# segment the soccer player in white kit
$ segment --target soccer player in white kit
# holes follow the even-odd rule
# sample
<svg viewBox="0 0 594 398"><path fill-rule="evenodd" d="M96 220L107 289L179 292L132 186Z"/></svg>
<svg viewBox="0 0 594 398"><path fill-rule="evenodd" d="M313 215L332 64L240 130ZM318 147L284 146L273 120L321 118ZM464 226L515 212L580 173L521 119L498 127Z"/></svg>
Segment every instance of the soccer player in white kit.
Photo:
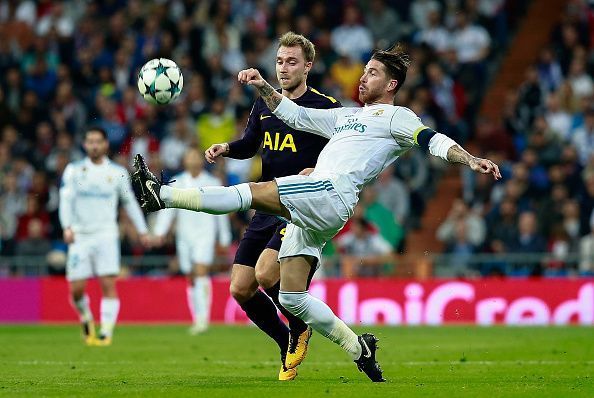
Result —
<svg viewBox="0 0 594 398"><path fill-rule="evenodd" d="M141 242L148 246L149 240L145 219L131 188L128 170L111 161L107 156L109 146L106 132L99 128L91 128L86 131L83 145L87 154L84 159L71 163L65 168L60 188L59 217L63 232L64 241L68 244L68 255L66 267L66 277L69 283L72 302L82 323L85 342L89 345L103 346L110 345L120 306L116 288L116 279L120 269L120 249L119 230L117 220L119 202L123 205L127 213L140 235ZM99 278L102 292L100 307L100 333L96 338L93 317L90 307L89 297L85 294L86 280L95 276Z"/></svg>
<svg viewBox="0 0 594 398"><path fill-rule="evenodd" d="M281 304L317 331L339 345L350 354L358 367L374 382L384 381L381 369L375 358L377 338L368 332L358 337L325 303L310 295L306 289L307 280L310 270L318 265L324 244L340 230L352 214L362 187L375 178L387 166L412 147L419 146L448 161L468 165L472 170L501 178L498 167L491 160L474 157L448 137L423 125L418 117L409 109L393 105L396 93L404 82L410 61L407 54L396 45L387 50L375 52L366 66L359 85L359 98L366 106L359 108L314 109L301 107L275 91L254 68L239 72L238 81L256 87L273 114L293 128L327 137L331 139L320 154L314 170L309 176L287 176L269 182L242 184L230 187L203 187L198 190L179 190L162 185L148 169L141 156L137 155L135 165L137 170L133 177L139 179L145 189L140 196L142 206L148 211L154 211L167 207L175 207L220 214L252 208L278 215L290 220L279 254L281 265Z"/></svg>
<svg viewBox="0 0 594 398"><path fill-rule="evenodd" d="M161 245L167 233L175 220L176 249L181 272L188 276L190 287L188 291L188 302L194 323L190 330L190 334L198 334L207 330L209 322L212 296L209 270L214 261L217 242L222 247L228 247L231 242L231 230L228 215L214 215L179 209L167 209L158 213L154 231L157 245ZM187 150L184 156L184 167L185 171L173 177L172 187L181 188L198 188L202 186L220 186L222 181L203 169L203 156L196 148Z"/></svg>

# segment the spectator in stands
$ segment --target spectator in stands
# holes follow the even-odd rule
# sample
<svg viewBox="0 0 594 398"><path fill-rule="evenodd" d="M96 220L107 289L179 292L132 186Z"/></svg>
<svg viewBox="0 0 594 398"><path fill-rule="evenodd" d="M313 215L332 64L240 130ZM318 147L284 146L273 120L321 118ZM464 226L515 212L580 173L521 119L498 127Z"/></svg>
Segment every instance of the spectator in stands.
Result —
<svg viewBox="0 0 594 398"><path fill-rule="evenodd" d="M231 138L235 135L235 116L227 107L224 97L217 97L212 103L210 111L202 115L197 119L196 128L196 132L198 139L198 144L203 152L212 145L221 142L230 142Z"/></svg>
<svg viewBox="0 0 594 398"><path fill-rule="evenodd" d="M401 249L404 243L405 231L402 225L398 223L391 211L382 205L378 199L378 187L375 185L367 185L361 193L360 205L362 212L362 217L378 228L380 235L396 249Z"/></svg>
<svg viewBox="0 0 594 398"><path fill-rule="evenodd" d="M337 53L346 56L352 57L355 62L360 62L368 56L373 49L374 44L372 34L368 27L361 24L362 20L358 7L352 3L348 3L344 8L344 16L342 25L335 28L332 32L331 42L334 49Z"/></svg>
<svg viewBox="0 0 594 398"><path fill-rule="evenodd" d="M453 45L451 36L447 29L441 24L439 11L436 9L431 9L428 14L428 26L418 31L414 36L414 41L419 44L425 44L429 46L438 54L444 54L448 49L452 48Z"/></svg>
<svg viewBox="0 0 594 398"><path fill-rule="evenodd" d="M136 88L131 86L127 86L122 92L121 101L117 105L116 110L118 118L121 123L125 125L129 125L137 119L144 117L144 108L138 100L139 97Z"/></svg>
<svg viewBox="0 0 594 398"><path fill-rule="evenodd" d="M139 118L132 122L131 133L122 145L118 154L119 156L123 156L126 160L126 164L132 165L133 159L135 155L140 153L147 158L151 158L159 152L160 143L148 129L146 119L144 118Z"/></svg>
<svg viewBox="0 0 594 398"><path fill-rule="evenodd" d="M594 151L594 106L590 106L585 112L584 125L573 131L572 138L572 142L576 149L577 149L581 166L585 166L587 163L589 158Z"/></svg>
<svg viewBox="0 0 594 398"><path fill-rule="evenodd" d="M392 7L388 7L385 0L371 0L368 11L366 13L365 19L366 25L372 33L374 42L376 48L386 48L393 43L397 41L403 35L403 23L401 22L399 17Z"/></svg>
<svg viewBox="0 0 594 398"><path fill-rule="evenodd" d="M548 95L546 101L546 107L545 118L549 126L559 141L564 142L569 141L571 136L572 120L571 114L561 107L558 93L554 92Z"/></svg>
<svg viewBox="0 0 594 398"><path fill-rule="evenodd" d="M417 29L424 29L430 26L430 13L439 13L441 10L441 6L439 2L435 0L414 0L410 6L410 18L413 23Z"/></svg>
<svg viewBox="0 0 594 398"><path fill-rule="evenodd" d="M593 212L590 218L590 233L589 233L581 238L579 244L579 265L578 269L581 275L594 276L594 214Z"/></svg>
<svg viewBox="0 0 594 398"><path fill-rule="evenodd" d="M183 117L180 117L173 122L173 124L165 138L161 141L160 148L160 156L167 171L171 176L181 170L181 162L184 154L190 145L193 137L191 126L188 125Z"/></svg>
<svg viewBox="0 0 594 398"><path fill-rule="evenodd" d="M594 93L594 82L586 70L586 61L578 58L576 58L571 62L567 78L567 80L571 86L574 97L575 95L578 99L583 97L590 98Z"/></svg>
<svg viewBox="0 0 594 398"><path fill-rule="evenodd" d="M10 172L4 176L2 184L2 194L0 197L0 215L2 247L2 255L12 254L11 249L14 249L14 239L17 228L19 216L26 211L27 196L23 191L18 188L16 177L14 173Z"/></svg>
<svg viewBox="0 0 594 398"><path fill-rule="evenodd" d="M341 100L342 104L351 102L356 98L358 98L358 91L359 79L363 70L364 65L358 60L354 59L351 55L343 54L338 59L332 66L330 69L330 77L341 87Z"/></svg>
<svg viewBox="0 0 594 398"><path fill-rule="evenodd" d="M378 196L377 195L378 202L391 211L396 221L399 225L406 226L410 205L410 193L404 183L394 175L394 166L391 165L387 167L380 173L376 184Z"/></svg>
<svg viewBox="0 0 594 398"><path fill-rule="evenodd" d="M569 198L569 194L566 186L561 183L557 183L550 189L550 194L545 196L542 200L537 212L539 221L540 231L543 236L550 236L553 231L553 227L558 224L562 224L563 220L563 209L564 205Z"/></svg>
<svg viewBox="0 0 594 398"><path fill-rule="evenodd" d="M450 255L448 263L449 271L458 276L463 276L468 274L471 259L473 254L477 252L477 246L471 242L468 227L468 223L463 219L459 219L453 221L452 230L452 238L446 243L445 253Z"/></svg>
<svg viewBox="0 0 594 398"><path fill-rule="evenodd" d="M581 231L581 224L579 203L575 200L568 200L563 204L562 211L563 217L562 226L562 230L566 237L569 251L573 253L577 252L579 239L582 236Z"/></svg>
<svg viewBox="0 0 594 398"><path fill-rule="evenodd" d="M472 211L462 199L456 199L451 208L445 221L439 227L436 232L436 235L439 240L447 245L464 242L467 242L475 248L481 246L485 240L486 232L486 227L484 219L480 216ZM458 234L462 230L467 234L463 240ZM463 228L458 225L461 222L465 224Z"/></svg>
<svg viewBox="0 0 594 398"><path fill-rule="evenodd" d="M19 216L17 226L15 237L17 242L19 242L30 237L29 234L30 230L28 225L34 220L39 220L42 225L42 237L47 237L49 230L49 226L50 220L49 215L41 206L39 201L35 195L29 194L26 200L26 205L25 212Z"/></svg>
<svg viewBox="0 0 594 398"><path fill-rule="evenodd" d="M341 274L344 278L363 277L376 277L383 274L382 269L385 265L394 264L394 255L393 246L388 242L378 233L373 231L373 228L365 218L357 217L353 219L350 231L340 236L337 240L338 247L340 252Z"/></svg>
<svg viewBox="0 0 594 398"><path fill-rule="evenodd" d="M491 42L489 34L484 28L469 21L466 11L460 11L456 16L456 27L453 33L452 40L457 51L457 56L460 63L468 65L481 65L485 60L489 54Z"/></svg>
<svg viewBox="0 0 594 398"><path fill-rule="evenodd" d="M517 237L509 240L506 244L506 248L509 253L520 254L532 254L545 253L547 249L546 241L538 231L537 219L535 212L527 211L520 214L518 222L518 232ZM542 269L540 259L525 259L515 262L515 271L522 275L542 275Z"/></svg>
<svg viewBox="0 0 594 398"><path fill-rule="evenodd" d="M117 115L115 101L102 95L97 95L95 104L99 113L99 117L96 124L107 132L110 148L117 151L120 147L126 138L126 130L124 124L119 119ZM76 133L80 135L80 131Z"/></svg>
<svg viewBox="0 0 594 398"><path fill-rule="evenodd" d="M58 158L60 154L65 155L69 161L76 161L82 159L84 155L80 149L74 145L72 137L69 133L62 131L56 135L56 143L45 160L45 169L51 172L56 172L58 165Z"/></svg>
<svg viewBox="0 0 594 398"><path fill-rule="evenodd" d="M548 93L552 93L558 89L564 79L560 64L559 63L555 56L552 48L548 47L542 49L540 53L537 65L539 80L544 91Z"/></svg>
<svg viewBox="0 0 594 398"><path fill-rule="evenodd" d="M16 244L16 254L23 256L45 256L52 248L50 241L45 237L44 228L45 227L42 221L34 218L30 220L27 226L28 227L27 236Z"/></svg>

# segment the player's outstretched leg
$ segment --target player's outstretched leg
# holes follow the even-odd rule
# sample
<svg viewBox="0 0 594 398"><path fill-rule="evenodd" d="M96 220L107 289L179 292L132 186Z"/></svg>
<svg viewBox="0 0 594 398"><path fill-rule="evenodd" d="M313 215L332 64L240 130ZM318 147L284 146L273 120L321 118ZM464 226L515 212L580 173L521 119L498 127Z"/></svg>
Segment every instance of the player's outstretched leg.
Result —
<svg viewBox="0 0 594 398"><path fill-rule="evenodd" d="M145 213L154 212L169 207L205 212L211 214L224 214L251 209L252 201L252 195L249 183L238 184L230 187L214 186L186 189L178 189L166 186L167 182L158 179L148 168L142 156L138 153L134 159L134 165L135 171L132 175L132 182L135 188L135 193L140 204Z"/></svg>

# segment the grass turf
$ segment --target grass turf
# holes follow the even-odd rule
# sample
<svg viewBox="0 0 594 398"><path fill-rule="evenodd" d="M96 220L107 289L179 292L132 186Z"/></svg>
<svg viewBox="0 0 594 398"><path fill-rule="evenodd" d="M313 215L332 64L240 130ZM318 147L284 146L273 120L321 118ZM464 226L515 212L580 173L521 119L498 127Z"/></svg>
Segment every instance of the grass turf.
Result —
<svg viewBox="0 0 594 398"><path fill-rule="evenodd" d="M594 397L594 329L574 327L518 328L458 326L454 327L364 328L377 334L381 341L378 356L388 382L374 385L358 370L341 349L319 335L314 334L307 359L300 367L298 378L292 382L277 382L276 378L280 365L277 349L273 342L253 327L214 326L204 335L191 337L184 326L118 326L112 347L86 347L81 343L78 327L72 326L0 326L0 396L21 397L68 396L105 396L228 397L232 396L268 398L277 396L290 397L448 397L498 397L502 396L533 397Z"/></svg>

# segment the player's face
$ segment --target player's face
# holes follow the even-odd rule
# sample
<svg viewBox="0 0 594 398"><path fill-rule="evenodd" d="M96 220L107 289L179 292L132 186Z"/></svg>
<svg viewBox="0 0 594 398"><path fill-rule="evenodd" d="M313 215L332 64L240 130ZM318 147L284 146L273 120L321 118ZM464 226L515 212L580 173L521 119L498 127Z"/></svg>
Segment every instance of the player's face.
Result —
<svg viewBox="0 0 594 398"><path fill-rule="evenodd" d="M91 131L86 134L84 143L84 147L87 154L92 160L97 160L106 155L109 147L108 142L103 136L100 132L95 132Z"/></svg>
<svg viewBox="0 0 594 398"><path fill-rule="evenodd" d="M312 66L312 62L306 62L304 56L303 52L300 46L287 47L282 46L277 50L276 70L277 78L283 90L291 91L295 89L305 82L308 73Z"/></svg>
<svg viewBox="0 0 594 398"><path fill-rule="evenodd" d="M372 58L365 67L364 72L360 79L359 92L359 99L362 103L367 104L375 103L380 99L388 95L390 90L394 90L396 86L397 81L389 77L385 70L385 66L380 62Z"/></svg>
<svg viewBox="0 0 594 398"><path fill-rule="evenodd" d="M203 161L201 153L196 150L192 150L187 152L184 158L184 168L192 174L199 174L202 169L203 165Z"/></svg>

